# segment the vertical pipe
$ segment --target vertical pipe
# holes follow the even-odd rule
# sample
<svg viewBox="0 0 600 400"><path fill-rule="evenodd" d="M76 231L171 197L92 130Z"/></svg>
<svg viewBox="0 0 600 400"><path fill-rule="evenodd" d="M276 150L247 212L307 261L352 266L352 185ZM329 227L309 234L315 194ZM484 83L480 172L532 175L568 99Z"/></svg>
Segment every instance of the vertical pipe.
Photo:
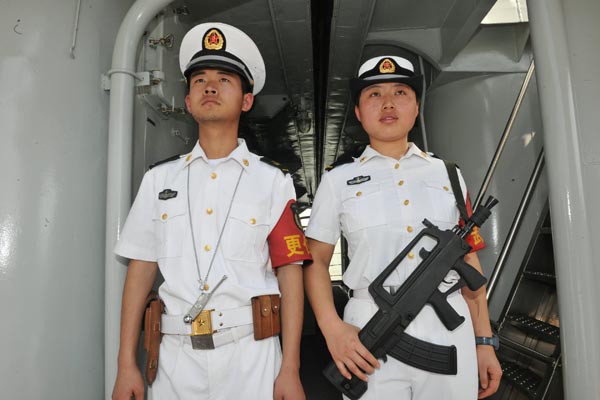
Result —
<svg viewBox="0 0 600 400"><path fill-rule="evenodd" d="M600 302L598 259L600 255L597 239L597 228L600 223L600 214L597 209L600 193L599 189L600 177L599 169L600 149L597 133L600 117L597 112L599 83L596 72L600 69L600 57L596 51L600 32L596 22L600 17L600 2L584 0L529 0L528 5L534 55L537 63L537 78L544 128L544 146L547 162L558 297L561 322L561 339L564 365L563 372L566 399L600 399L600 383L597 377L600 366L600 345L596 339L600 326L600 314L597 307Z"/></svg>
<svg viewBox="0 0 600 400"><path fill-rule="evenodd" d="M419 55L419 60L420 72L422 76L422 91L421 98L419 104L419 125L421 130L423 145L423 150L427 152L429 151L424 116L424 112L426 99L427 89L427 83L425 75L424 65L422 56Z"/></svg>
<svg viewBox="0 0 600 400"><path fill-rule="evenodd" d="M121 298L126 272L123 262L114 255L113 248L120 235L120 230L131 204L133 123L135 78L130 74L135 71L135 65L137 47L147 25L158 12L174 0L138 0L132 6L124 18L118 33L113 53L112 70L116 71L123 70L131 73L112 73L111 79L109 122L107 188L105 269L105 397L110 399L117 372L116 364L119 342L120 310Z"/></svg>

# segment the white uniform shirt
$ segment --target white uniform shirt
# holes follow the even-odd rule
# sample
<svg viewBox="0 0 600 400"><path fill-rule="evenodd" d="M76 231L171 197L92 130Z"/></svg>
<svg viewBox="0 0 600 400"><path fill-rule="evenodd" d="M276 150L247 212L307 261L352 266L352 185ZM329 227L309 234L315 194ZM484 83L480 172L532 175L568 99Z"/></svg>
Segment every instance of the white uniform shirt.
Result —
<svg viewBox="0 0 600 400"><path fill-rule="evenodd" d="M314 200L306 236L332 245L336 243L342 232L348 243L348 255L351 261L343 277L344 283L351 289L365 289L424 227L422 221L426 218L443 230L451 228L458 223L460 216L444 162L423 152L414 143L409 143L408 152L399 160L382 155L368 145L362 155L351 163L338 166L324 174ZM401 285L421 261L417 251L410 253L385 283L391 286ZM458 279L458 274L451 270L446 279L448 287ZM466 186L459 172L459 179L462 191L466 194Z"/></svg>
<svg viewBox="0 0 600 400"><path fill-rule="evenodd" d="M210 292L224 274L229 278L216 290L206 308L233 308L250 304L250 297L263 294L279 293L277 281L271 267L267 237L278 221L288 201L296 197L291 177L274 167L260 161L260 157L250 152L240 138L238 147L218 165L211 166L198 142L192 152L176 160L156 166L145 174L115 249L117 254L126 258L157 262L165 281L158 291L166 306L166 313L173 315L184 315L200 295L194 249L195 245L201 276L205 279L213 254L215 255L208 281ZM159 200L159 194L166 191L177 192L176 196L165 200ZM187 209L191 209L191 217L196 244L192 242L190 219ZM218 241L231 203L229 215L219 246ZM188 205L187 190L188 172L190 193ZM232 203L231 201L239 177L239 184Z"/></svg>

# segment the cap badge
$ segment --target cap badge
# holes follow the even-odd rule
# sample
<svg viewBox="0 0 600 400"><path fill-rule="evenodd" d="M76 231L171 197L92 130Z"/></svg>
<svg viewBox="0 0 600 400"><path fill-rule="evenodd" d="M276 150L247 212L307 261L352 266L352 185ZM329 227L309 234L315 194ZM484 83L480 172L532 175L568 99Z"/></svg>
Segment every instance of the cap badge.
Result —
<svg viewBox="0 0 600 400"><path fill-rule="evenodd" d="M379 68L379 72L382 73L394 73L396 69L395 65L390 59L386 58L380 63Z"/></svg>
<svg viewBox="0 0 600 400"><path fill-rule="evenodd" d="M208 50L219 50L223 49L225 42L223 35L218 29L214 28L208 31L205 35L203 42L203 47Z"/></svg>

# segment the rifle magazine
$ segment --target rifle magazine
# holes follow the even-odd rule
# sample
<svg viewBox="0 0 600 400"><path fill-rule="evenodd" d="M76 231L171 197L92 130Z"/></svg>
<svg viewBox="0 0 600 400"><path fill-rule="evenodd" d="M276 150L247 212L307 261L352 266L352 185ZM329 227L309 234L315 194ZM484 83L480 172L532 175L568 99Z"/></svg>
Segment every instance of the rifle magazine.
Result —
<svg viewBox="0 0 600 400"><path fill-rule="evenodd" d="M403 332L395 333L391 340L395 341L394 345L389 348L387 353L397 360L406 364L425 371L448 375L456 375L457 371L457 360L456 347L433 344L413 337Z"/></svg>

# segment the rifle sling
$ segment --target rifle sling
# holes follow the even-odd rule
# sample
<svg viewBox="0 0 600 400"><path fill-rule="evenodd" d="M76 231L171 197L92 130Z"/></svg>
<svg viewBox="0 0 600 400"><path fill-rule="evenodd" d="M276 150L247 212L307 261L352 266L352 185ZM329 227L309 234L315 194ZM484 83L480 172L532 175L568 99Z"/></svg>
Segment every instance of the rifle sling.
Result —
<svg viewBox="0 0 600 400"><path fill-rule="evenodd" d="M448 375L457 375L457 354L455 346L447 346L430 343L411 336L403 331L404 327L398 326L398 328L388 342L388 345L394 343L386 349L388 354L399 361L419 369L430 372Z"/></svg>
<svg viewBox="0 0 600 400"><path fill-rule="evenodd" d="M445 160L443 160L446 167L450 182L461 218L465 221L469 219L463 193L460 184L457 172L457 166L452 162Z"/></svg>

